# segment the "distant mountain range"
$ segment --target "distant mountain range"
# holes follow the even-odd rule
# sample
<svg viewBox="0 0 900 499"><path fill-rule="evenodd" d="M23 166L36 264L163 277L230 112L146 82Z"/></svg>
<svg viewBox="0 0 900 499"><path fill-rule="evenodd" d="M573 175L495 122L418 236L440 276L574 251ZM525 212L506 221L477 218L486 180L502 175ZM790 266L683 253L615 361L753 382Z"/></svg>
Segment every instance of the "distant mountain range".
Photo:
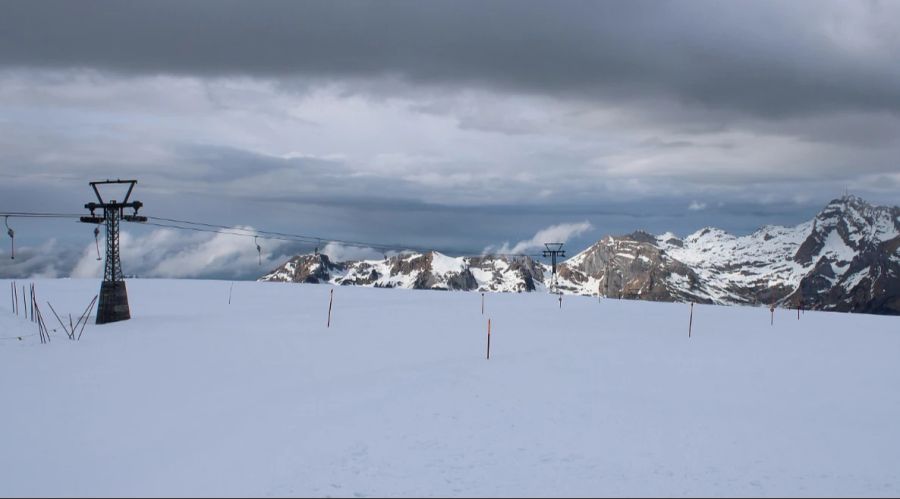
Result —
<svg viewBox="0 0 900 499"><path fill-rule="evenodd" d="M681 239L672 234L654 235L641 231L621 236L607 236L558 266L554 290L568 294L597 295L615 298L726 304L760 304L837 311L900 315L900 208L871 205L858 197L848 196L830 202L814 219L794 227L766 226L749 235L738 237L716 228L705 228ZM378 260L334 262L322 254L298 255L259 280L424 289L511 292L547 291L550 287L551 267L529 257L491 256L450 257L434 251L425 253L409 253Z"/></svg>

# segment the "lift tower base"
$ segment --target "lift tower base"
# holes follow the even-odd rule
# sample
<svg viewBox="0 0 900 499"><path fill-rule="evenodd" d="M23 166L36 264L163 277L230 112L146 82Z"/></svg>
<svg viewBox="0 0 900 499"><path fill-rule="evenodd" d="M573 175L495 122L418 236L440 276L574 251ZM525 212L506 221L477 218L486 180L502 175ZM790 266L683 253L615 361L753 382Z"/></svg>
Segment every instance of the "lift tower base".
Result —
<svg viewBox="0 0 900 499"><path fill-rule="evenodd" d="M96 323L101 324L126 320L130 319L130 313L126 285L125 281L103 281L101 285L99 302Z"/></svg>

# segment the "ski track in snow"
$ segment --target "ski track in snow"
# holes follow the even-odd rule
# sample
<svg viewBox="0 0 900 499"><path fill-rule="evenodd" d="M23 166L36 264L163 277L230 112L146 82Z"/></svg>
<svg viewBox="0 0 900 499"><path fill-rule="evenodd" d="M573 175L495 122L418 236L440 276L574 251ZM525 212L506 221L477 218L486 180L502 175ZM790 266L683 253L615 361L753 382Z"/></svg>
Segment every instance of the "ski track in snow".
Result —
<svg viewBox="0 0 900 499"><path fill-rule="evenodd" d="M684 496L897 496L900 492L900 367L900 323L896 317L816 312L776 311L774 327L767 308L694 306L692 339L687 337L689 305L566 296L560 309L557 297L541 293L487 294L482 317L480 293L235 282L230 306L228 281L131 280L127 283L133 320L101 326L88 324L81 342L70 342L58 331L49 345L40 345L36 336L0 341L0 496ZM63 314L80 313L100 287L97 280L35 280L39 297ZM11 314L9 300L0 300L0 339L36 333L36 326ZM485 360L486 318L492 318L491 360ZM330 289L335 291L331 329L325 326ZM59 328L48 309L44 310L49 327Z"/></svg>

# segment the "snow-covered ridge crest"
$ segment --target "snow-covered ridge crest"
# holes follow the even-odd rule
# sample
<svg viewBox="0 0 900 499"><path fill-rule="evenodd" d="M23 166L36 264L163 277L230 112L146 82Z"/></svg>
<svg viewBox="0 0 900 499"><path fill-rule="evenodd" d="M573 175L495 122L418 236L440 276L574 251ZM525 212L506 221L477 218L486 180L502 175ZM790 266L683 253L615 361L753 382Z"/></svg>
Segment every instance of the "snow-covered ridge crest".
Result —
<svg viewBox="0 0 900 499"><path fill-rule="evenodd" d="M378 260L366 260L334 262L325 254L298 255L259 280L266 281L313 283L324 283L378 287L395 287L417 289L517 292L542 289L546 266L528 257L494 256L490 255L455 257L433 251L425 253L410 253L388 257Z"/></svg>
<svg viewBox="0 0 900 499"><path fill-rule="evenodd" d="M335 262L324 255L298 255L260 280L424 289L517 292L553 289L562 293L664 301L692 301L706 303L775 305L900 315L900 207L872 206L856 196L846 196L829 203L811 220L792 227L767 225L748 235L736 236L715 227L707 227L681 239L671 232L656 236L642 231L620 236L607 236L559 265L556 281L552 287L550 266L527 257L493 256L450 256L435 252L405 254L378 260Z"/></svg>

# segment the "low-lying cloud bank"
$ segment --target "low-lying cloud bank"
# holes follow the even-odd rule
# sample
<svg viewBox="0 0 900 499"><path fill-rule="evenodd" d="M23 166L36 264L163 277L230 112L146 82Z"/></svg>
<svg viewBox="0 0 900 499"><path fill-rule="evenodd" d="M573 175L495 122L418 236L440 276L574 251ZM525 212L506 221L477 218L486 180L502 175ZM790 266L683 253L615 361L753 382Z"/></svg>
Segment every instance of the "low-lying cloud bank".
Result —
<svg viewBox="0 0 900 499"><path fill-rule="evenodd" d="M545 248L545 243L566 243L569 239L586 233L594 228L588 221L577 223L565 223L547 227L539 231L530 239L520 241L511 247L507 241L498 247L494 246L488 246L484 251L485 254L495 253L504 254L519 254L531 251L542 250Z"/></svg>
<svg viewBox="0 0 900 499"><path fill-rule="evenodd" d="M191 234L171 229L159 229L140 236L123 230L120 237L123 271L126 276L154 278L193 278L244 279L257 277L285 260L293 251L289 242L280 240L260 240L261 253L257 252L253 238L221 234ZM100 259L94 242L85 246L63 245L52 239L38 246L17 248L15 259L0 259L0 278L57 278L61 277L90 278L102 277L104 261ZM252 227L235 227L252 233ZM99 240L102 257L105 240Z"/></svg>

